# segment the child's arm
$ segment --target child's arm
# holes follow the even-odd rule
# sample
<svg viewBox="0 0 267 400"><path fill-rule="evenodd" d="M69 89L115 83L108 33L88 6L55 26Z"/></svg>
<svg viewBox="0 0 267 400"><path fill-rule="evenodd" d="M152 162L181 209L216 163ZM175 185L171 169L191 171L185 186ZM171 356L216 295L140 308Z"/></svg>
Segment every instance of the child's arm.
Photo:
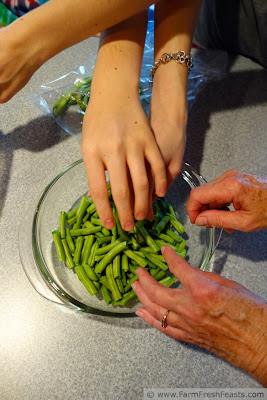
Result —
<svg viewBox="0 0 267 400"><path fill-rule="evenodd" d="M150 118L152 127L167 168L168 186L173 182L180 170L183 157L186 139L187 109L187 87L188 71L187 67L172 60L165 64L161 64L155 72L152 97L151 102L151 113ZM192 38L201 0L171 0L167 1L161 0L155 5L155 52L154 56L156 61L161 57L163 53L175 53L178 51L184 51L186 55L190 54Z"/></svg>
<svg viewBox="0 0 267 400"><path fill-rule="evenodd" d="M29 12L17 20L7 27L0 30L0 103L6 102L27 83L35 71L48 60L60 52L69 47L134 15L152 4L153 0L137 0L133 1L123 0L110 1L98 0L84 0L80 1L66 0L50 0L45 4Z"/></svg>
<svg viewBox="0 0 267 400"><path fill-rule="evenodd" d="M83 123L82 142L82 151L88 178L90 193L94 200L99 215L105 226L110 229L113 225L114 219L109 203L104 170L108 170L111 183L112 195L116 205L122 227L128 231L133 229L133 212L137 219L143 219L147 216L153 217L152 204L152 194L153 180L149 171L152 170L155 177L155 189L160 196L166 193L166 179L164 163L139 98L139 82L147 22L147 12L145 11L111 28L101 35L101 40L93 78L90 101L86 111Z"/></svg>

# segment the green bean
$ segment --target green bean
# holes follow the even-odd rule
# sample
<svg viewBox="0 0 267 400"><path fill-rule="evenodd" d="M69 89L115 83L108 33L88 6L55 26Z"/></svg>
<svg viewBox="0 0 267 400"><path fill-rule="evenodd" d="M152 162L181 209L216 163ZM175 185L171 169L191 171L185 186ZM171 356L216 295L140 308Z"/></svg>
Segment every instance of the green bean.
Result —
<svg viewBox="0 0 267 400"><path fill-rule="evenodd" d="M87 220L84 224L83 228L95 228L95 224L94 226L91 222ZM102 237L104 237L104 235L99 231L95 233L95 236L99 238ZM101 231L101 226L100 229Z"/></svg>
<svg viewBox="0 0 267 400"><path fill-rule="evenodd" d="M169 215L165 215L159 222L156 227L154 231L157 236L161 233L161 232L166 226L170 220L170 216Z"/></svg>
<svg viewBox="0 0 267 400"><path fill-rule="evenodd" d="M69 219L73 217L74 216L76 216L76 213L78 209L78 207L75 207L75 208L71 210L71 211L67 213L67 219Z"/></svg>
<svg viewBox="0 0 267 400"><path fill-rule="evenodd" d="M81 265L76 265L75 268L75 270L79 279L84 285L88 291L91 295L98 294L98 290L94 284L88 277L84 269Z"/></svg>
<svg viewBox="0 0 267 400"><path fill-rule="evenodd" d="M96 261L95 258L95 253L99 246L100 245L96 242L94 242L93 246L92 246L88 261L88 265L91 267L94 267Z"/></svg>
<svg viewBox="0 0 267 400"><path fill-rule="evenodd" d="M94 271L88 264L84 264L83 267L86 273L90 280L91 279L93 281L98 281L98 278Z"/></svg>
<svg viewBox="0 0 267 400"><path fill-rule="evenodd" d="M68 228L66 228L66 240L69 248L72 254L73 253L75 252L75 245L73 240L70 234L70 229Z"/></svg>
<svg viewBox="0 0 267 400"><path fill-rule="evenodd" d="M166 231L166 235L167 235L172 238L177 242L178 242L178 243L182 241L183 239L182 237L171 230L172 229L167 229Z"/></svg>
<svg viewBox="0 0 267 400"><path fill-rule="evenodd" d="M117 285L119 290L121 293L122 294L124 293L124 289L121 278L115 278L116 282Z"/></svg>
<svg viewBox="0 0 267 400"><path fill-rule="evenodd" d="M159 283L165 286L169 287L175 282L177 278L175 276L171 277L169 277L169 276L159 281Z"/></svg>
<svg viewBox="0 0 267 400"><path fill-rule="evenodd" d="M124 253L125 254L131 259L137 262L140 266L145 267L147 265L147 261L141 257L139 256L133 251L129 249L127 250L125 250Z"/></svg>
<svg viewBox="0 0 267 400"><path fill-rule="evenodd" d="M59 224L59 232L62 239L65 239L66 237L66 230L65 225L66 217L67 215L65 211L61 211L60 213Z"/></svg>
<svg viewBox="0 0 267 400"><path fill-rule="evenodd" d="M126 273L122 268L122 273L121 271L122 275L122 279L121 277L122 281L123 287L126 285L127 281L126 277Z"/></svg>
<svg viewBox="0 0 267 400"><path fill-rule="evenodd" d="M181 241L181 242L178 247L178 248L180 252L184 250L186 244L186 240L185 240Z"/></svg>
<svg viewBox="0 0 267 400"><path fill-rule="evenodd" d="M166 214L170 216L170 221L172 225L178 233L183 234L185 232L185 228L184 227L177 219L173 217L174 216L170 214Z"/></svg>
<svg viewBox="0 0 267 400"><path fill-rule="evenodd" d="M158 272L161 271L162 271L159 267L155 267L157 268L155 269L150 270L150 275L153 277L155 277Z"/></svg>
<svg viewBox="0 0 267 400"><path fill-rule="evenodd" d="M96 207L94 203L92 203L87 209L87 213L92 214L96 211Z"/></svg>
<svg viewBox="0 0 267 400"><path fill-rule="evenodd" d="M100 231L101 229L101 227L100 226L96 226L93 228L89 228L71 229L70 232L71 236L79 236L83 235L83 236L87 235L91 235L92 234Z"/></svg>
<svg viewBox="0 0 267 400"><path fill-rule="evenodd" d="M79 229L81 226L82 220L90 203L89 199L83 196L81 199L80 204L78 208L77 213L76 212L77 219L76 224L77 222L77 228Z"/></svg>
<svg viewBox="0 0 267 400"><path fill-rule="evenodd" d="M115 279L117 278L121 278L121 271L120 254L118 254L118 256L117 254L113 260L113 275Z"/></svg>
<svg viewBox="0 0 267 400"><path fill-rule="evenodd" d="M135 250L139 250L140 248L140 246L138 242L134 236L131 237L131 243L134 251Z"/></svg>
<svg viewBox="0 0 267 400"><path fill-rule="evenodd" d="M101 291L103 298L107 305L109 305L112 301L112 299L110 295L109 291L106 286L102 285L101 287Z"/></svg>
<svg viewBox="0 0 267 400"><path fill-rule="evenodd" d="M68 266L69 270L70 269L74 267L74 262L72 257L70 253L70 252L66 239L61 239L64 250L66 258L66 262Z"/></svg>
<svg viewBox="0 0 267 400"><path fill-rule="evenodd" d="M55 229L52 233L52 234L54 241L58 257L59 261L64 261L66 260L66 256L64 250L61 240L61 238L59 232L56 230Z"/></svg>
<svg viewBox="0 0 267 400"><path fill-rule="evenodd" d="M133 283L138 280L138 276L135 274L127 283L125 287L124 286L124 291L125 293L129 291L131 288L132 283Z"/></svg>
<svg viewBox="0 0 267 400"><path fill-rule="evenodd" d="M161 233L158 235L159 239L165 240L164 241L169 243L174 245L175 241L173 238L166 234L162 233Z"/></svg>
<svg viewBox="0 0 267 400"><path fill-rule="evenodd" d="M131 291L125 294L121 300L115 301L112 302L113 306L121 306L125 307L130 300L134 299L138 298L137 297L134 291L132 289Z"/></svg>
<svg viewBox="0 0 267 400"><path fill-rule="evenodd" d="M125 241L121 243L120 243L110 250L95 268L95 272L101 274L108 264L112 261L115 256L127 248L127 242Z"/></svg>
<svg viewBox="0 0 267 400"><path fill-rule="evenodd" d="M154 277L154 279L159 281L160 280L164 278L165 276L166 278L166 271L162 270L158 272Z"/></svg>
<svg viewBox="0 0 267 400"><path fill-rule="evenodd" d="M84 242L84 236L78 236L75 247L75 251L74 253L73 260L76 265L80 264L80 260L82 247Z"/></svg>
<svg viewBox="0 0 267 400"><path fill-rule="evenodd" d="M96 252L96 255L106 254L107 253L112 249L118 244L124 241L125 241L126 238L125 237L121 237L116 240L116 241L109 244L104 247L98 248Z"/></svg>
<svg viewBox="0 0 267 400"><path fill-rule="evenodd" d="M91 251L92 246L94 241L94 236L92 235L87 235L85 239L82 254L82 266L88 262L89 255Z"/></svg>
<svg viewBox="0 0 267 400"><path fill-rule="evenodd" d="M128 258L126 254L122 254L122 262L121 260L122 266L122 271L128 271L129 269L129 265Z"/></svg>
<svg viewBox="0 0 267 400"><path fill-rule="evenodd" d="M71 226L75 223L77 219L76 215L75 215L69 219L67 219L67 222L69 226Z"/></svg>
<svg viewBox="0 0 267 400"><path fill-rule="evenodd" d="M161 269L165 271L169 269L168 268L167 264L164 263L160 260L159 260L151 255L147 253L146 256L146 258L152 262Z"/></svg>
<svg viewBox="0 0 267 400"><path fill-rule="evenodd" d="M98 238L96 240L99 244L100 245L104 243L106 243L111 242L112 238L112 236L108 236L104 237Z"/></svg>
<svg viewBox="0 0 267 400"><path fill-rule="evenodd" d="M110 290L110 284L109 284L106 276L101 276L99 280L99 282L103 285L108 289Z"/></svg>
<svg viewBox="0 0 267 400"><path fill-rule="evenodd" d="M145 227L143 226L142 225L139 229L139 230L146 241L147 245L153 249L154 253L156 253L160 251L160 247L159 247L148 233Z"/></svg>
<svg viewBox="0 0 267 400"><path fill-rule="evenodd" d="M122 297L122 295L119 290L116 282L113 275L112 270L112 264L108 264L110 265L107 265L106 272L107 281L109 282L111 292L114 300L116 301L121 299Z"/></svg>

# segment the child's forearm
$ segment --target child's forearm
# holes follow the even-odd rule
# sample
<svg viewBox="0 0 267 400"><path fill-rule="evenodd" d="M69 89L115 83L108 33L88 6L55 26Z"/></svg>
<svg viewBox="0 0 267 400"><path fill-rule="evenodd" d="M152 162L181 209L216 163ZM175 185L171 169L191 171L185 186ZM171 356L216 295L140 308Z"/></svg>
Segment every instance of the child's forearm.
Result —
<svg viewBox="0 0 267 400"><path fill-rule="evenodd" d="M171 0L167 1L161 0L155 5L155 47L154 56L156 61L161 57L163 53L174 53L178 51L184 51L186 55L190 54L192 39L201 2L201 0ZM161 65L155 73L155 77L158 75L165 76L164 81L168 78L167 74L170 74L169 80L171 82L175 75L179 72L179 76L183 81L186 86L188 72L186 66L177 64L173 60L163 66Z"/></svg>
<svg viewBox="0 0 267 400"><path fill-rule="evenodd" d="M147 24L147 12L146 10L108 29L101 34L100 44L93 78L91 96L92 101L96 95L97 97L101 86L105 91L105 95L117 95L123 98L133 92L138 93L139 82Z"/></svg>
<svg viewBox="0 0 267 400"><path fill-rule="evenodd" d="M146 0L137 0L130 2L126 0L120 0L111 2L96 0L85 0L78 2L73 2L73 0L65 0L62 4L62 0L50 0L49 2L33 10L13 23L9 28L19 29L20 36L24 38L24 42L28 38L32 42L33 37L39 51L39 62L41 64L63 50L95 34L121 22L148 7L154 1Z"/></svg>

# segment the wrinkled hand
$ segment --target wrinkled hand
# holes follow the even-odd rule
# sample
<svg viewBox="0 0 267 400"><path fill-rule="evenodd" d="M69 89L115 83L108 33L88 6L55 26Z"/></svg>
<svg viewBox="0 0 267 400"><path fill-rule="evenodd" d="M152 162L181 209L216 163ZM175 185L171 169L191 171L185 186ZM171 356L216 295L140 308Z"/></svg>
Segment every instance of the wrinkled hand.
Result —
<svg viewBox="0 0 267 400"><path fill-rule="evenodd" d="M112 194L118 213L122 228L127 231L132 230L134 222L133 213L137 219L141 220L147 217L153 219L152 200L152 193L155 179L155 191L160 197L165 194L167 187L165 166L146 116L143 110L137 93L130 96L125 89L120 96L107 96L103 92L91 98L84 117L82 133L82 153L87 173L90 193L95 203L99 216L106 228L111 229L114 223L114 218L109 202L105 176L105 169L109 174Z"/></svg>
<svg viewBox="0 0 267 400"><path fill-rule="evenodd" d="M216 179L202 186L192 190L187 205L187 211L191 222L200 225L221 227L229 231L238 230L248 232L267 228L267 177L260 175L253 175L241 172L237 170L229 170ZM232 203L235 211L221 210Z"/></svg>
<svg viewBox="0 0 267 400"><path fill-rule="evenodd" d="M162 247L162 252L171 272L175 275L182 285L181 289L166 288L151 277L149 273L142 268L136 270L140 280L131 285L144 307L139 308L136 313L149 324L167 335L179 340L189 342L209 350L236 366L246 371L263 384L267 384L266 330L267 326L267 307L266 302L235 282L226 279L213 273L205 272L191 266L174 252L169 246ZM169 311L166 321L167 325L164 329L160 322L168 309Z"/></svg>

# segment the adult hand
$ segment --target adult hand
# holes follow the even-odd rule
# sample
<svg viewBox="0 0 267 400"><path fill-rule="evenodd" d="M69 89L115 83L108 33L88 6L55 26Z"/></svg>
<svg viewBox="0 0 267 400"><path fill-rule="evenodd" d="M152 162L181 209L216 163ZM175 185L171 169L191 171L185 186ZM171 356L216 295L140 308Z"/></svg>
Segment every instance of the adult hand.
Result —
<svg viewBox="0 0 267 400"><path fill-rule="evenodd" d="M191 343L209 350L236 366L246 371L265 386L267 382L266 332L267 328L267 305L265 301L237 283L226 279L213 273L205 272L191 266L168 246L164 246L161 251L171 271L183 285L181 289L166 288L151 277L149 273L142 268L136 270L140 280L135 282L132 286L143 306L137 310L136 314L158 330L175 339ZM166 328L162 327L161 320L168 310L169 312L166 319Z"/></svg>
<svg viewBox="0 0 267 400"><path fill-rule="evenodd" d="M99 216L106 228L111 229L114 223L114 218L109 201L105 175L105 169L109 174L112 194L118 213L123 230L130 231L134 226L133 212L137 220L141 220L147 217L153 219L152 200L152 188L155 178L155 191L160 197L165 194L167 187L165 165L146 117L139 100L138 93L129 95L126 87L119 96L114 96L105 95L104 91L91 98L84 117L82 135L82 152L88 179L90 193L95 203ZM153 174L153 179L150 173L150 168ZM134 191L131 193L131 186Z"/></svg>
<svg viewBox="0 0 267 400"><path fill-rule="evenodd" d="M187 211L191 222L197 225L214 226L221 227L229 231L238 230L248 232L267 228L267 177L262 175L254 175L234 170L229 170L218 178L202 186L192 190L187 205ZM225 207L232 203L235 211L225 210Z"/></svg>

